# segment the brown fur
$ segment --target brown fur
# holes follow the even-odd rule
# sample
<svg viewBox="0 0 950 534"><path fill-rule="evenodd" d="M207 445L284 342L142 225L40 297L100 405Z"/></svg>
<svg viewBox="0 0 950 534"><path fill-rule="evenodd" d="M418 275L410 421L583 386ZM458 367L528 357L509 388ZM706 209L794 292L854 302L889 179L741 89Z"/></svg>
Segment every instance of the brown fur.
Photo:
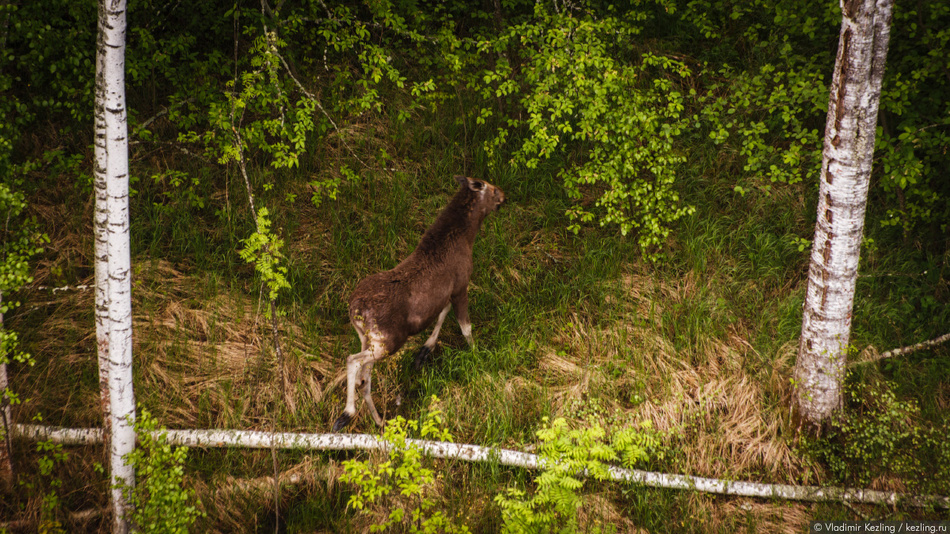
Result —
<svg viewBox="0 0 950 534"><path fill-rule="evenodd" d="M357 375L362 377L360 388L377 424L383 425L370 396L371 370L374 362L398 351L407 339L436 323L435 330L417 355L417 362L423 359L433 348L449 305L453 307L467 341L471 343L467 290L473 268L472 255L475 238L485 217L504 203L504 194L501 189L481 180L455 176L461 188L423 236L417 248L394 269L366 277L357 286L350 300L349 314L351 322L361 339L362 351L348 358L347 405L343 414L334 425L334 432L346 425L355 413L355 392Z"/></svg>

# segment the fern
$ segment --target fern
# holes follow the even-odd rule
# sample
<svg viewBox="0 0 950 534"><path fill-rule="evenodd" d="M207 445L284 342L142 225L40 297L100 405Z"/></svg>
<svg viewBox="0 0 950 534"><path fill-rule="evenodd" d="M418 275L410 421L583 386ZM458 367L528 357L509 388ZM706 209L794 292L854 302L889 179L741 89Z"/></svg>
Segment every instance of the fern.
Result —
<svg viewBox="0 0 950 534"><path fill-rule="evenodd" d="M535 492L529 497L528 492L515 488L507 488L503 494L496 495L494 500L500 507L504 523L503 532L509 534L547 533L552 532L569 533L578 532L578 509L585 503L580 493L584 486L584 477L592 477L597 480L607 480L610 462L620 461L623 465L628 466L647 460L652 452L661 457L661 436L654 432L650 423L645 422L636 427L625 427L613 432L609 440L607 431L596 421L583 428L569 429L565 419L559 417L552 422L544 417L542 428L536 433L541 441L538 448L543 472L535 478Z"/></svg>

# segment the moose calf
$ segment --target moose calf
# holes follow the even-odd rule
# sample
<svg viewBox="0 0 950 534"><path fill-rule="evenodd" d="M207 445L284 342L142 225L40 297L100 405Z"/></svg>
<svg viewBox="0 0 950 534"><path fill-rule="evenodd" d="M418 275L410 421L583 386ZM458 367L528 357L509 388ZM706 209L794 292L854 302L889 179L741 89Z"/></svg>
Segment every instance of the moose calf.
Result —
<svg viewBox="0 0 950 534"><path fill-rule="evenodd" d="M384 422L376 410L371 395L371 374L374 363L398 351L408 338L435 324L433 332L416 355L417 366L429 356L434 348L443 322L452 306L468 345L473 343L468 312L468 288L473 266L472 257L475 238L485 217L506 202L503 191L490 183L462 176L454 176L461 187L422 238L415 250L394 269L366 277L357 286L349 302L350 321L361 341L361 351L347 358L347 396L345 410L332 427L335 433L348 424L356 414L356 389L358 385L376 424L383 427Z"/></svg>

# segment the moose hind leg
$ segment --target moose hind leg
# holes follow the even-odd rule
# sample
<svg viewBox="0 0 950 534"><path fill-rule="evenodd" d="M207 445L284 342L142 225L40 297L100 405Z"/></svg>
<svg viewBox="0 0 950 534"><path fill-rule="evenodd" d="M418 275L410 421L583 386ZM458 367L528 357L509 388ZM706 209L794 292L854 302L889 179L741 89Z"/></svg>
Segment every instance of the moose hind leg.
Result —
<svg viewBox="0 0 950 534"><path fill-rule="evenodd" d="M370 361L362 366L361 375L361 385L360 387L362 395L368 406L371 414L375 422L378 426L382 427L386 424L379 414L375 406L371 395L372 383L372 370L374 365L374 361Z"/></svg>
<svg viewBox="0 0 950 534"><path fill-rule="evenodd" d="M356 392L357 382L361 370L364 366L369 365L371 371L372 362L386 355L381 353L377 358L372 348L366 348L360 352L350 355L347 360L347 396L346 405L343 414L337 419L332 428L332 432L337 432L349 424L356 412ZM384 352L379 348L379 352Z"/></svg>
<svg viewBox="0 0 950 534"><path fill-rule="evenodd" d="M443 323L450 309L451 304L447 304L440 313L432 333L423 345L417 352L415 356L413 365L414 369L418 371L422 366L428 362L435 347Z"/></svg>

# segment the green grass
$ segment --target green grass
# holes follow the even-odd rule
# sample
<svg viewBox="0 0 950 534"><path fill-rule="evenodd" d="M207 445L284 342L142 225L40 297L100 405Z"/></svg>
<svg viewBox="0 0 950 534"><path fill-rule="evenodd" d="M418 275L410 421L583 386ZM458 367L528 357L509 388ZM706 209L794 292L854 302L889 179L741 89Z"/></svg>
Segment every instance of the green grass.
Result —
<svg viewBox="0 0 950 534"><path fill-rule="evenodd" d="M486 220L476 243L470 303L476 347L467 347L451 314L432 364L415 374L411 357L425 336L408 341L405 351L375 366L374 399L387 416L419 417L435 393L456 441L517 448L532 447L543 417L565 417L578 424L587 416L647 419L670 433L668 458L648 466L668 471L778 482L828 480L827 468L794 447L788 415L788 381L799 334L808 256L791 239L811 234L810 187L780 186L739 196L730 189L726 161L682 172L682 194L697 210L675 227L662 262L645 262L634 240L592 225L575 235L565 230L567 200L555 177L562 161L548 160L535 170L517 169L479 157L479 138L467 138L453 125L386 125L365 140L364 158L396 171L363 170L357 180L343 182L337 200L311 205L304 182L353 162L347 154L318 153L298 169L284 173L252 168L254 180L275 182L274 191L259 194L284 238L291 290L280 296L281 334L298 410L293 414L283 403L257 279L236 253L252 227L241 180L185 160L181 166L199 177L206 207L198 208L145 179L133 201L136 331L136 382L138 401L170 428L225 428L326 432L343 407L344 383L338 380L347 355L358 350L358 339L347 321L346 299L362 276L392 267L408 254L455 189L451 175L462 172L487 179L505 189L509 204ZM22 308L7 319L39 361L35 368L14 368L13 384L31 400L16 410L20 421L39 411L51 425L97 426L98 408L91 292L51 293L33 291L24 300L44 302L40 309ZM871 231L879 245L863 260L868 272L901 274L860 278L852 341L859 350L871 345L883 350L933 337L950 328L944 272L921 267L941 261ZM800 527L812 518L854 518L845 507L722 498L676 491L590 484L587 494L595 517L651 531L750 532ZM209 512L198 531L272 531L276 518L270 492L214 500L215 491L241 480L274 475L270 451L194 450L189 455L188 474ZM363 454L279 452L278 471L304 467L317 474L312 482L283 491L280 522L287 532L359 531L366 521L344 506L352 489L336 482L340 461ZM446 510L468 519L474 532L498 532L502 517L491 499L507 486L531 487L532 473L491 465L435 462L443 481L439 495ZM898 396L920 404L919 426L946 424L948 381L946 346L861 369L856 379L891 381ZM48 280L76 285L90 280L88 227L78 224L58 235L40 265ZM71 511L98 500L105 479L90 469L99 453L91 449L72 449L80 465L60 474ZM8 505L36 509L37 492L25 492ZM377 433L364 409L350 431ZM870 515L920 513L869 508ZM946 460L923 451L922 461L937 465ZM44 222L51 226L61 215L51 210Z"/></svg>

